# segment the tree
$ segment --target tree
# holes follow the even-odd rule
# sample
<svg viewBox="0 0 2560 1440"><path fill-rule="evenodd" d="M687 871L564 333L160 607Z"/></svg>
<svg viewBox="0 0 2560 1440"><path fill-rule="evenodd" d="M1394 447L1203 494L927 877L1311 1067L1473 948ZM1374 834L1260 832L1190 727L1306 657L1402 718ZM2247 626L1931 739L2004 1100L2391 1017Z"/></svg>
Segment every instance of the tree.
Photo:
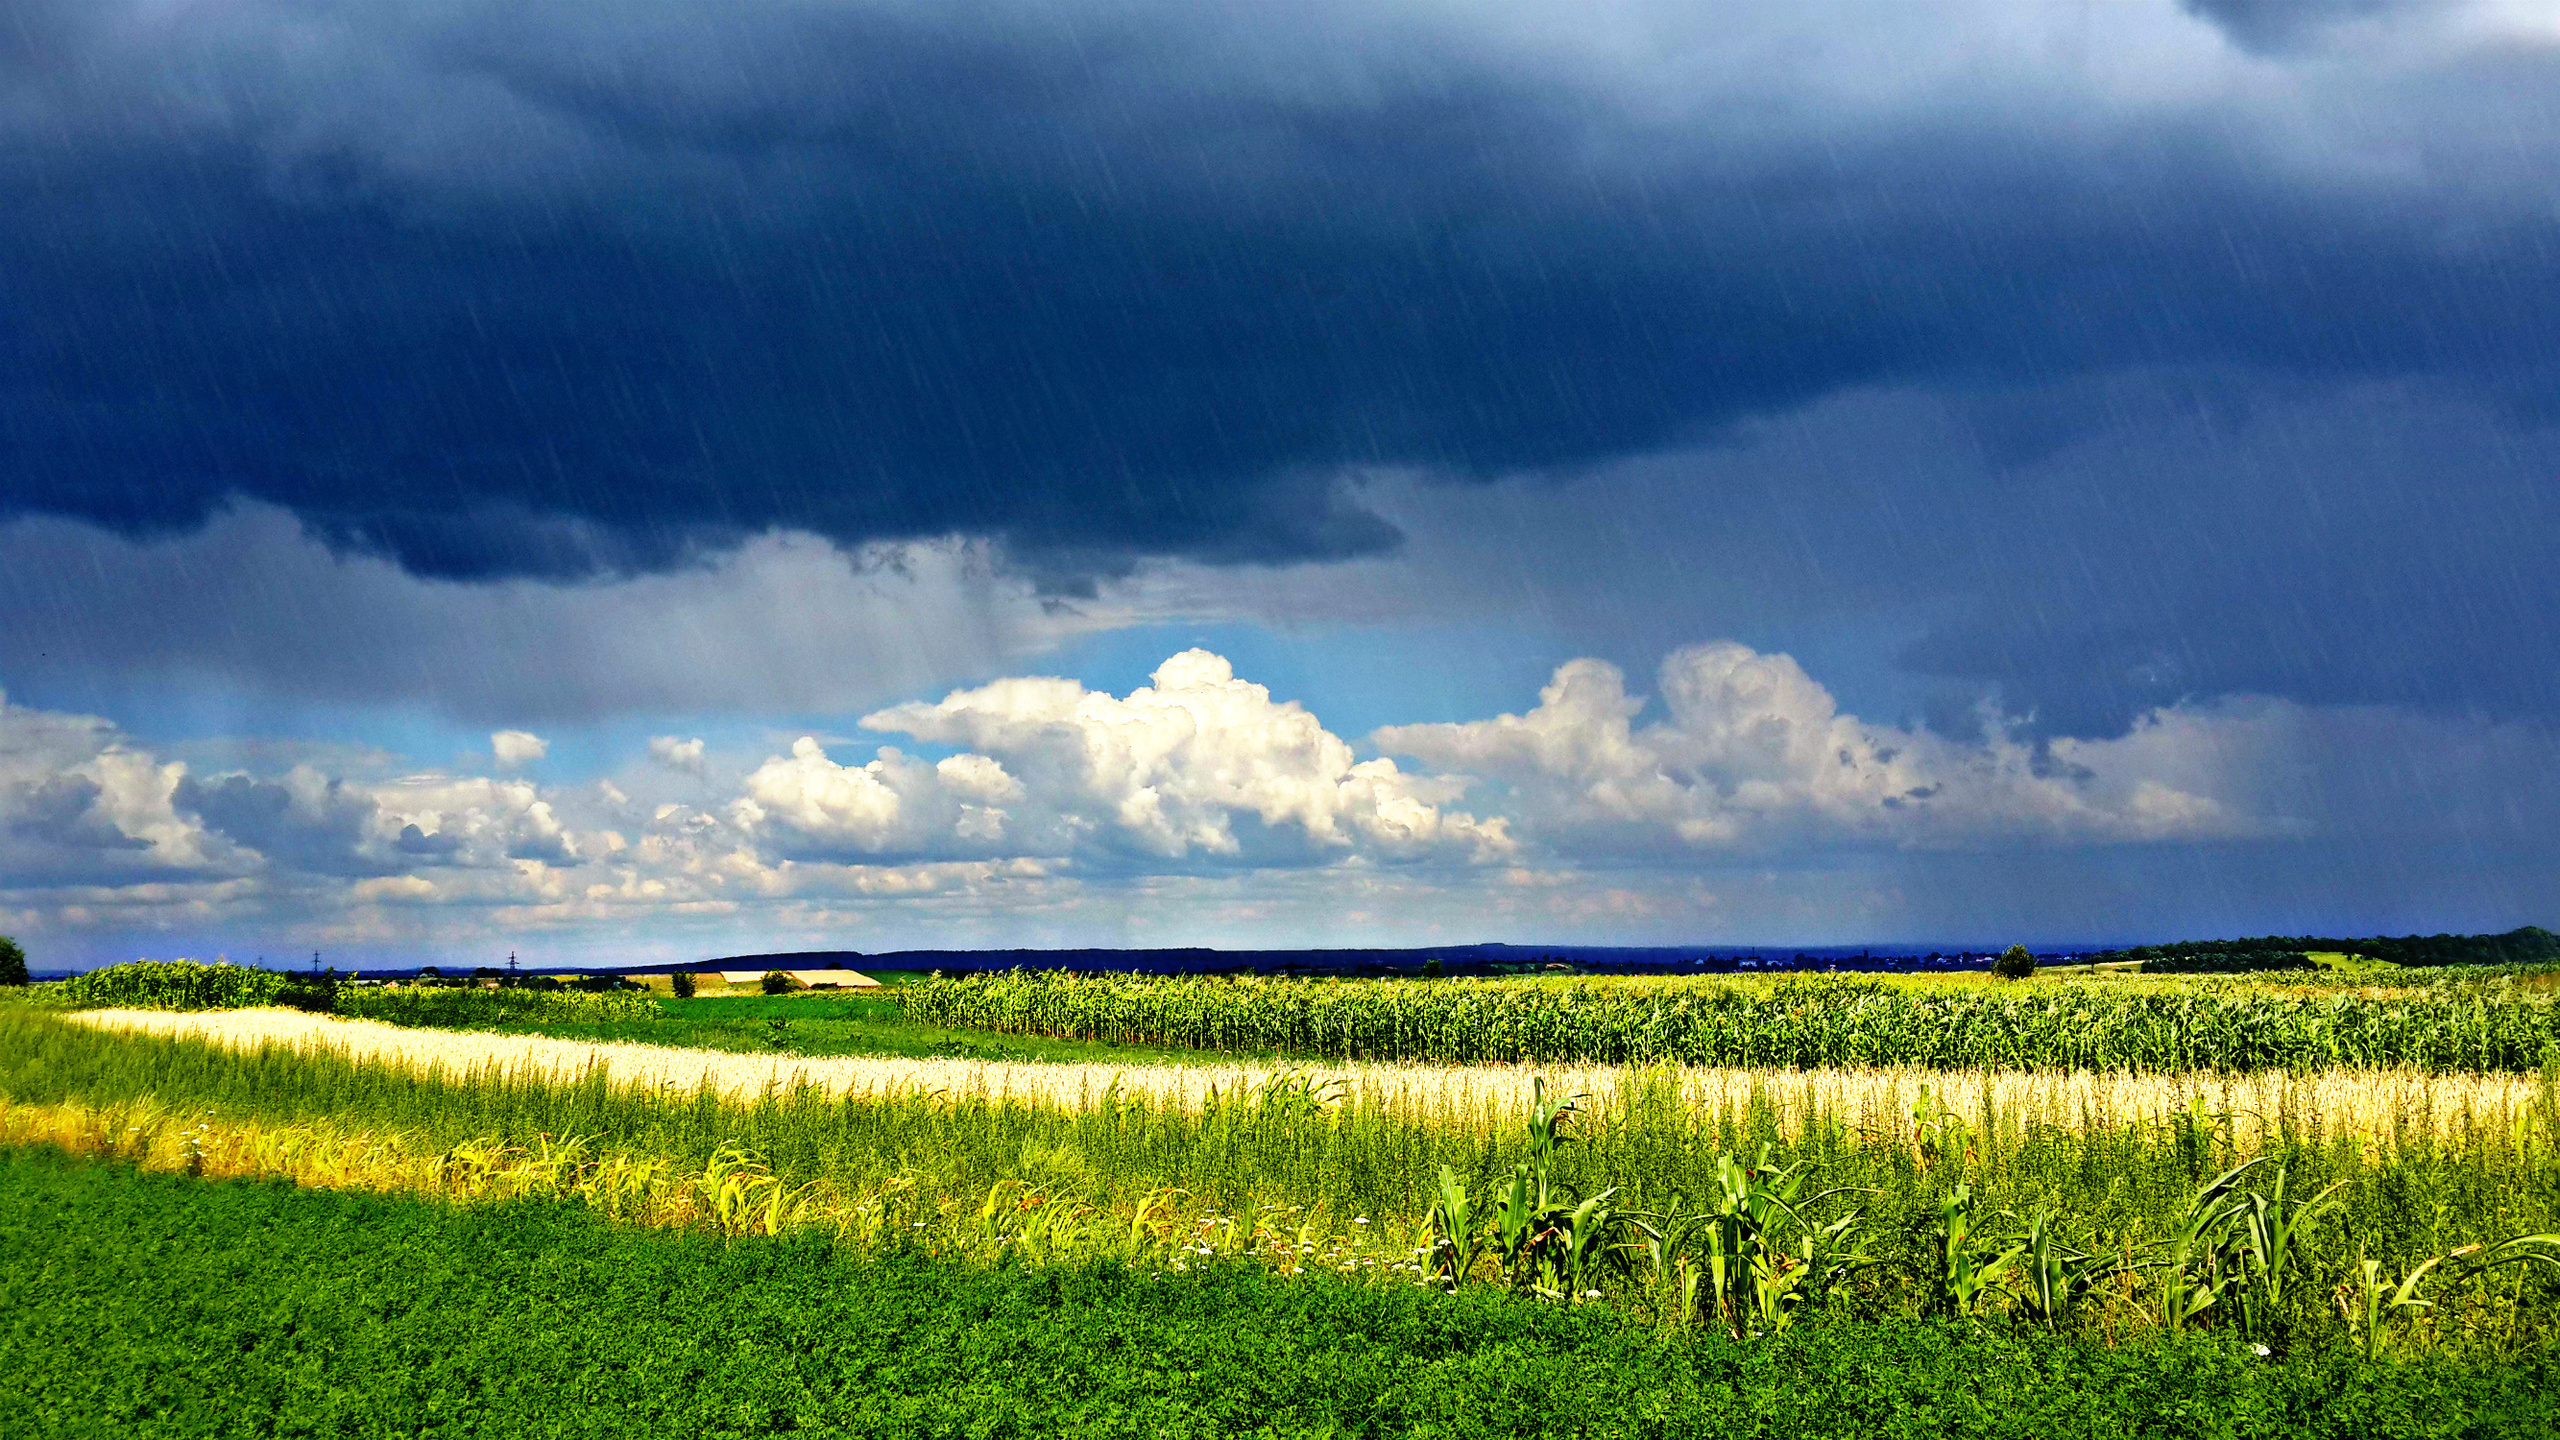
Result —
<svg viewBox="0 0 2560 1440"><path fill-rule="evenodd" d="M792 974L779 970L765 972L761 980L762 992L768 995L783 994L806 987Z"/></svg>
<svg viewBox="0 0 2560 1440"><path fill-rule="evenodd" d="M29 984L29 973L26 956L22 948L10 937L0 936L0 986L24 986Z"/></svg>
<svg viewBox="0 0 2560 1440"><path fill-rule="evenodd" d="M697 989L697 983L693 974L677 970L670 975L672 995L676 998L693 998Z"/></svg>
<svg viewBox="0 0 2560 1440"><path fill-rule="evenodd" d="M2021 980L2028 978L2034 973L2037 964L2035 956L2023 944L2013 944L1994 962L1992 969L1994 974L2004 979Z"/></svg>

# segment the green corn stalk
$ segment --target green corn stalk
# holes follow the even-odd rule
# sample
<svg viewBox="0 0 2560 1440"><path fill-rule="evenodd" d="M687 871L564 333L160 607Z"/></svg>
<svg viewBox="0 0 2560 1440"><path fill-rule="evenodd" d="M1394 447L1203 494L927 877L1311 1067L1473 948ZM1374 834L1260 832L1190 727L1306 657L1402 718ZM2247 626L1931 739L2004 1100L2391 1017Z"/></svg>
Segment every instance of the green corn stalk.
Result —
<svg viewBox="0 0 2560 1440"><path fill-rule="evenodd" d="M2020 1237L2023 1247L2015 1290L2020 1307L2028 1318L2050 1330L2058 1330L2090 1293L2121 1269L2092 1254L2072 1248L2061 1241L2049 1207L2039 1206L2029 1217L2026 1230Z"/></svg>
<svg viewBox="0 0 2560 1440"><path fill-rule="evenodd" d="M2381 1358L2386 1321L2394 1316L2433 1308L2433 1302L2418 1298L2418 1286L2446 1257L2440 1255L2413 1268L2395 1283L2384 1279L2380 1262L2367 1258L2360 1259L2356 1274L2339 1286L2337 1294L2341 1312L2356 1333L2368 1362Z"/></svg>
<svg viewBox="0 0 2560 1440"><path fill-rule="evenodd" d="M2395 1282L2384 1277L2380 1263L2369 1258L2360 1259L2356 1271L2334 1291L2342 1315L2358 1338L2367 1359L2377 1359L2383 1353L2388 1322L2404 1313L2414 1318L2418 1312L2434 1308L2434 1303L2419 1296L2419 1287L2437 1266L2455 1262L2445 1273L2459 1280L2514 1264L2544 1264L2560 1270L2560 1235L2527 1234L2488 1244L2467 1245L2420 1263Z"/></svg>
<svg viewBox="0 0 2560 1440"><path fill-rule="evenodd" d="M2231 1193L2241 1177L2266 1159L2260 1156L2232 1168L2199 1190L2193 1197L2177 1233L2167 1242L2165 1258L2155 1263L2163 1271L2161 1313L2163 1328L2175 1334L2216 1304L2240 1278L2240 1259L2234 1251L2230 1234L2242 1205Z"/></svg>
<svg viewBox="0 0 2560 1440"><path fill-rule="evenodd" d="M1461 1177L1445 1164L1438 1171L1437 1192L1427 1216L1426 1231L1430 1241L1422 1252L1433 1278L1453 1290L1471 1273L1485 1249L1475 1199Z"/></svg>
<svg viewBox="0 0 2560 1440"><path fill-rule="evenodd" d="M1624 1277L1632 1276L1634 1258L1653 1236L1650 1227L1635 1216L1618 1211L1610 1203L1618 1191L1613 1188L1582 1200L1563 1216L1555 1258L1557 1284L1567 1302L1597 1296L1596 1283L1607 1272Z"/></svg>
<svg viewBox="0 0 2560 1440"><path fill-rule="evenodd" d="M2334 1196L2345 1182L2336 1182L2308 1200L2286 1202L2287 1170L2277 1167L2271 1195L2252 1191L2242 1197L2234 1213L2243 1278L2238 1325L2243 1338L2259 1341L2281 1338L2280 1313L2287 1296L2287 1279L2303 1266L2301 1235L2327 1213L2340 1207Z"/></svg>
<svg viewBox="0 0 2560 1440"><path fill-rule="evenodd" d="M1999 1293L2004 1274L2029 1250L2024 1241L2003 1246L1982 1241L1977 1234L1979 1227L1968 1182L1958 1182L1941 1204L1935 1239L1935 1267L1931 1275L1933 1307L1941 1314L1972 1316L1983 1314L1991 1298Z"/></svg>
<svg viewBox="0 0 2560 1440"><path fill-rule="evenodd" d="M1679 1222L1660 1216L1661 1227L1645 1223L1627 1252L1652 1254L1658 1272L1667 1258L1679 1281L1683 1317L1703 1320L1711 1316L1736 1337L1784 1330L1802 1310L1820 1303L1841 1278L1871 1261L1852 1244L1862 1213L1857 1211L1818 1227L1807 1222L1802 1211L1811 1204L1848 1191L1833 1190L1799 1201L1805 1164L1775 1165L1765 1144L1751 1164L1720 1155L1712 1209ZM1780 1236L1783 1228L1798 1231L1792 1247Z"/></svg>
<svg viewBox="0 0 2560 1440"><path fill-rule="evenodd" d="M1541 1168L1527 1161L1517 1164L1496 1190L1493 1217L1493 1244L1509 1285L1516 1293L1538 1290L1547 1268L1548 1252L1557 1238L1557 1220L1561 1217L1548 1178Z"/></svg>

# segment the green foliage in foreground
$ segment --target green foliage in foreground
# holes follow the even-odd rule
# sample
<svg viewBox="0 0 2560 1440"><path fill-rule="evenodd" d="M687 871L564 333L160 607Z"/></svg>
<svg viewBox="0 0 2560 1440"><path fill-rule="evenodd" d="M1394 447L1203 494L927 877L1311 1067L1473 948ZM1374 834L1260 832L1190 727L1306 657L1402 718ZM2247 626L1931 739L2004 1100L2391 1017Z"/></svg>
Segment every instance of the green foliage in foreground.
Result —
<svg viewBox="0 0 2560 1440"><path fill-rule="evenodd" d="M1954 1068L2248 1071L2406 1065L2440 1071L2529 1072L2560 1042L2560 1005L2514 993L2290 994L2234 989L2139 990L2065 986L1917 989L1849 976L1798 977L1766 989L1697 986L1557 985L1505 981L1355 982L1146 977L1023 971L933 980L898 992L911 1017L934 1023L1020 1034L1356 1060L1455 1063L1708 1064L1795 1067L1906 1065Z"/></svg>
<svg viewBox="0 0 2560 1440"><path fill-rule="evenodd" d="M2362 1361L2338 1354L2270 1361L2211 1338L2107 1347L1951 1324L1823 1325L1757 1343L1658 1335L1609 1313L1276 1278L1241 1268L1159 1277L1118 1269L984 1270L907 1255L852 1257L821 1244L614 1230L571 1208L530 1203L477 1210L273 1185L213 1184L21 1152L0 1156L0 1411L28 1438L201 1434L731 1436L797 1431L896 1436L1932 1436L2493 1437L2550 1435L2560 1424L2560 1367L2546 1354L2503 1365Z"/></svg>
<svg viewBox="0 0 2560 1440"><path fill-rule="evenodd" d="M1267 1249L1306 1226L1322 1265L1404 1288L1425 1278L1412 1249L1426 1238L1496 1239L1484 1262L1528 1288L1556 1288L1544 1239L1525 1250L1520 1236L1572 1224L1576 1203L1600 1195L1615 1215L1694 1216L1724 1206L1735 1166L1793 1166L1808 1182L1786 1200L1802 1217L1763 1217L1718 1242L1734 1265L1776 1265L1852 1209L1861 1217L1830 1258L1854 1245L1867 1259L1817 1298L1756 1290L1782 1309L1860 1318L2015 1309L1980 1271L2041 1213L2052 1285L2107 1287L2114 1300L2045 1308L2070 1333L2144 1331L2165 1270L2151 1265L2194 1223L2197 1191L2253 1154L2269 1157L2243 1188L2264 1191L2279 1167L2296 1198L2338 1187L2296 1240L2296 1286L2261 1333L2294 1335L2306 1348L2353 1348L2380 1330L2358 1330L2333 1297L2371 1259L2377 1281L2397 1281L2458 1248L2560 1229L2560 1077L2533 1109L2384 1143L2323 1135L2285 1116L2193 1113L2071 1130L1951 1096L1908 1096L1901 1117L1828 1115L1789 1133L1766 1107L1685 1105L1658 1083L1629 1084L1618 1101L1575 1114L1569 1135L1511 1196L1526 1151L1518 1122L1433 1098L1326 1094L1322 1087L1270 1083L1198 1111L1100 1087L1081 1104L1037 1105L936 1093L838 1099L795 1088L736 1105L708 1093L491 1072L442 1079L326 1054L227 1051L196 1041L101 1034L47 1015L0 1013L0 1095L26 1105L154 1103L163 1113L402 1136L409 1151L550 1152L574 1136L588 1154L702 1173L725 1153L750 1152L788 1187L815 1183L900 1235L950 1254L1116 1255L1152 1206L1226 1218L1211 1232L1220 1252ZM2467 1261L2441 1265L2414 1296L2435 1309L2389 1317L2393 1342L2506 1354L2548 1343L2560 1322L2560 1277L2549 1266L2472 1274ZM1594 1280L1614 1305L1740 1323L1711 1293L1681 1298L1679 1268L1716 1289L1708 1236L1696 1235L1657 1262ZM2189 1250L2194 1274L2244 1235L2227 1215ZM1959 1224L1994 1252L1985 1261L1949 1238ZM1451 1189L1472 1213L1460 1224L1438 1223ZM2227 1287L2206 1325L2233 1313L2241 1293ZM2107 1257L2148 1267L2119 1282ZM1600 1244L1643 1243L1623 1226Z"/></svg>

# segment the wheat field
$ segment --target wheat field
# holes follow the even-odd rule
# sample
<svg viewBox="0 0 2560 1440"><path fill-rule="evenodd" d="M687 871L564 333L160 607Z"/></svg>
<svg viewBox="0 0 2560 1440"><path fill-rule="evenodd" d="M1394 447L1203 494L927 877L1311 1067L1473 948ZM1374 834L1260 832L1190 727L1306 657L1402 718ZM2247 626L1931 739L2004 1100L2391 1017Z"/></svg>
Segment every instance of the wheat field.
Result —
<svg viewBox="0 0 2560 1440"><path fill-rule="evenodd" d="M279 1008L200 1012L99 1010L67 1017L105 1030L198 1038L243 1051L270 1044L466 1080L474 1071L574 1079L600 1069L617 1084L689 1090L706 1087L735 1102L801 1086L836 1098L945 1095L1087 1110L1112 1093L1195 1109L1279 1078L1304 1081L1420 1122L1440 1118L1479 1126L1526 1114L1538 1081L1552 1094L1588 1096L1589 1107L1604 1112L1632 1099L1631 1084L1660 1097L1668 1085L1685 1107L1713 1114L1761 1110L1791 1131L1817 1115L1883 1135L1905 1130L1921 1112L1948 1112L1977 1123L2082 1130L2208 1116L2241 1146L2279 1134L2357 1137L2386 1143L2528 1129L2538 1108L2553 1104L2548 1080L2536 1076L2454 1075L2397 1069L2227 1075L1917 1069L1621 1068L1348 1065L1297 1067L1225 1063L1194 1066L1078 1064L874 1057L766 1056L506 1034L411 1029Z"/></svg>

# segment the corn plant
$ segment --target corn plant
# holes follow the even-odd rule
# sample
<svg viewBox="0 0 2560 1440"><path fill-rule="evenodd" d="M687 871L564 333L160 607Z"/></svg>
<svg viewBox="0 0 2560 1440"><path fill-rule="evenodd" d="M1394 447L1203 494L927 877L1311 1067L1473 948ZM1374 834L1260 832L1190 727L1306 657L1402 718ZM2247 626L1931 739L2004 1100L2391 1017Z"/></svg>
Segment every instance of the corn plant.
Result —
<svg viewBox="0 0 2560 1440"><path fill-rule="evenodd" d="M1548 1097L1543 1079L1534 1080L1528 1127L1529 1152L1495 1188L1492 1215L1492 1242L1509 1284L1515 1291L1536 1290L1555 1268L1552 1252L1562 1237L1562 1225L1568 1213L1559 1202L1565 1192L1557 1186L1553 1173L1557 1153L1572 1142L1564 1127L1579 1112L1578 1097L1559 1101Z"/></svg>
<svg viewBox="0 0 2560 1440"><path fill-rule="evenodd" d="M2395 1282L2386 1279L2381 1262L2361 1257L2356 1272L2335 1290L2339 1308L2368 1360L2378 1359L2383 1351L2386 1322L2404 1313L2411 1315L2433 1308L2433 1302L2418 1297L2418 1289L2428 1274L2448 1257L2436 1256L2412 1268Z"/></svg>
<svg viewBox="0 0 2560 1440"><path fill-rule="evenodd" d="M1991 1299L2001 1293L2005 1275L2029 1250L2027 1241L1993 1241L1983 1237L1970 1184L1959 1181L1940 1203L1937 1224L1930 1237L1929 1304L1935 1313L1957 1316L1977 1316L1986 1312Z"/></svg>
<svg viewBox="0 0 2560 1440"><path fill-rule="evenodd" d="M1800 1199L1807 1164L1777 1165L1765 1144L1751 1164L1719 1155L1710 1209L1684 1220L1667 1217L1646 1232L1658 1239L1647 1248L1658 1270L1667 1268L1677 1277L1684 1317L1714 1320L1738 1337L1786 1329L1801 1311L1819 1306L1841 1279L1872 1262L1854 1243L1863 1211L1855 1211L1818 1226L1803 1213L1812 1204L1848 1191L1840 1188Z"/></svg>
<svg viewBox="0 0 2560 1440"><path fill-rule="evenodd" d="M2243 1337L2261 1342L2282 1338L2282 1310L2292 1276L2308 1267L2301 1237L2325 1215L2339 1207L2334 1195L2344 1182L2335 1183L2308 1199L2287 1201L2287 1169L2278 1166L2271 1193L2245 1193L2233 1216L2243 1279L2237 1325Z"/></svg>
<svg viewBox="0 0 2560 1440"><path fill-rule="evenodd" d="M1554 1175L1557 1153L1572 1140L1564 1128L1579 1112L1579 1097L1559 1101L1548 1097L1542 1079L1534 1081L1528 1129L1529 1151L1493 1189L1488 1239L1512 1290L1568 1303L1597 1296L1594 1283L1610 1272L1628 1275L1651 1233L1639 1218L1618 1208L1615 1187L1585 1197ZM1474 1230L1475 1202L1455 1172L1443 1167L1426 1226L1432 1241L1423 1250L1431 1275L1453 1286L1462 1280L1480 1253Z"/></svg>
<svg viewBox="0 0 2560 1440"><path fill-rule="evenodd" d="M2528 1234L2489 1244L2468 1245L2421 1262L2393 1282L2385 1276L2380 1261L2360 1257L2356 1271L2333 1291L2343 1317L2358 1340L2367 1359L2377 1359L2384 1351L2386 1324L2404 1314L2414 1318L2419 1312L2434 1309L2434 1302L2419 1297L2420 1286L2439 1265L2456 1262L2448 1274L2466 1278L2511 1265L2546 1264L2560 1271L2560 1235Z"/></svg>
<svg viewBox="0 0 2560 1440"><path fill-rule="evenodd" d="M2295 994L2199 982L2139 991L2088 987L1910 988L1842 977L1795 977L1763 990L1742 982L1453 980L1432 984L1019 973L933 979L897 993L910 1017L936 1024L1070 1039L1358 1060L1454 1063L1710 1064L1804 1068L1898 1064L1942 1068L2248 1071L2405 1065L2440 1071L2531 1072L2560 1037L2560 1004L2521 993L2453 990Z"/></svg>
<svg viewBox="0 0 2560 1440"><path fill-rule="evenodd" d="M1485 1248L1476 1201L1463 1179L1445 1163L1439 1168L1435 1195L1426 1216L1425 1231L1429 1241L1420 1253L1430 1276L1452 1291L1472 1273Z"/></svg>
<svg viewBox="0 0 2560 1440"><path fill-rule="evenodd" d="M2164 1329L2176 1334L2216 1305L2241 1280L2241 1265L2230 1235L2242 1209L2242 1201L2232 1193L2242 1177L2265 1159L2259 1156L2227 1171L2196 1192L2157 1265L2162 1271L2160 1320Z"/></svg>
<svg viewBox="0 0 2560 1440"><path fill-rule="evenodd" d="M2027 1219L2013 1289L2025 1317L2049 1330L2058 1330L2073 1316L2082 1302L2104 1282L2125 1271L2101 1257L2073 1248L2060 1240L2051 1208L2039 1205Z"/></svg>

